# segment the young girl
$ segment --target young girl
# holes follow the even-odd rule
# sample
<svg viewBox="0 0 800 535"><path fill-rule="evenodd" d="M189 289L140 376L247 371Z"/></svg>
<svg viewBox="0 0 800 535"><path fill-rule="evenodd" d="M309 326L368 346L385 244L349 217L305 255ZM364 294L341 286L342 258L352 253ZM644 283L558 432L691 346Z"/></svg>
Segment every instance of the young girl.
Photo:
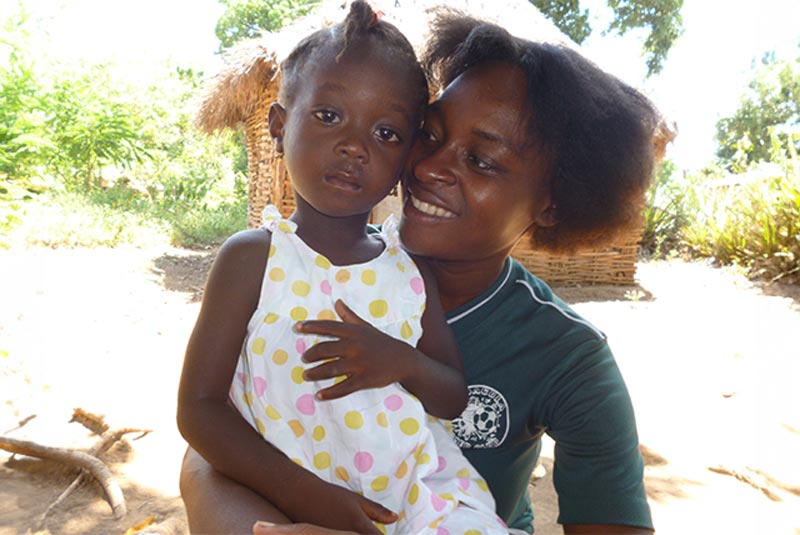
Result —
<svg viewBox="0 0 800 535"><path fill-rule="evenodd" d="M370 211L398 181L428 98L426 80L410 45L395 27L378 19L366 2L356 1L343 24L318 31L302 41L283 63L279 101L269 110L270 131L292 179L298 209L286 220L272 206L265 209L265 228L238 233L223 245L210 275L202 309L188 346L179 395L178 424L185 439L220 471L248 485L276 504L298 502L296 495L285 500L269 490L278 481L314 476L364 495L361 512L343 509L339 518L320 518L321 525L354 529L360 515L375 521L381 533L454 535L508 533L494 513L494 502L486 485L435 417L454 418L465 408L466 390L455 342L446 325L432 276L405 253L398 241L396 225L390 218L377 236L366 231ZM294 471L259 454L261 436L305 470ZM313 335L304 333L306 320L314 320ZM307 511L297 516L287 504L286 514L308 519ZM317 504L315 496L307 496L309 510ZM375 511L369 500L390 509Z"/></svg>

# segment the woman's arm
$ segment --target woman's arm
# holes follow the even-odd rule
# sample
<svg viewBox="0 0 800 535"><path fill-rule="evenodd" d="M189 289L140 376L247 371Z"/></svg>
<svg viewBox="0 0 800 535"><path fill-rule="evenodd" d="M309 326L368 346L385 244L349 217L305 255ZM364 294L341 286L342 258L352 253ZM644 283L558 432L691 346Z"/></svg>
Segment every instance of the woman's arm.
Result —
<svg viewBox="0 0 800 535"><path fill-rule="evenodd" d="M467 403L467 391L456 341L445 320L434 278L427 265L417 260L419 269L426 286L426 305L421 321L424 333L415 348L380 331L359 317L340 300L335 304L336 311L342 321L311 320L298 323L295 330L302 333L322 335L338 338L334 341L320 343L307 350L303 357L304 362L323 362L315 367L305 371L305 379L315 381L343 376L349 378L317 393L318 399L336 399L365 388L375 388L398 382L419 399L428 413L434 416L451 419L461 414Z"/></svg>
<svg viewBox="0 0 800 535"><path fill-rule="evenodd" d="M367 501L342 488L325 482L293 462L263 439L228 403L228 393L249 320L257 306L270 243L270 234L263 230L250 230L239 233L227 240L220 250L209 275L199 316L188 343L178 396L178 427L189 444L219 472L250 488L295 521L306 521L327 526L378 534L361 504ZM393 515L381 507L386 516L393 520ZM308 508L307 503L315 503L315 508Z"/></svg>

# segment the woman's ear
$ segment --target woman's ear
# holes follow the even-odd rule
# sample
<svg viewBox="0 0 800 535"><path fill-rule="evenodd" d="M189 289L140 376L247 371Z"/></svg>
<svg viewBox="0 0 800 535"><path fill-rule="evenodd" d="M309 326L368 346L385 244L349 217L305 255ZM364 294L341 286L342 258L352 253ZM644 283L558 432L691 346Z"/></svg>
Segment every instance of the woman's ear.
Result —
<svg viewBox="0 0 800 535"><path fill-rule="evenodd" d="M286 111L284 107L275 101L270 107L268 117L268 121L270 134L273 139L275 146L275 150L280 154L284 152L283 145L284 131L286 119Z"/></svg>

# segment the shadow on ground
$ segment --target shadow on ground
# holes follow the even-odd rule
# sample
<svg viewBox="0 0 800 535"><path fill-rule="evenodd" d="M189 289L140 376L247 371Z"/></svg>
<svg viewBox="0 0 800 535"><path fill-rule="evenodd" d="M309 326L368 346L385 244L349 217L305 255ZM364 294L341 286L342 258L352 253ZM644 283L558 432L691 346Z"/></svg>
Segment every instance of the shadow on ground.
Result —
<svg viewBox="0 0 800 535"><path fill-rule="evenodd" d="M193 252L181 252L181 254L165 254L153 260L152 272L161 279L161 283L166 290L189 294L189 302L197 302L201 300L206 279L212 263L216 255L216 250Z"/></svg>

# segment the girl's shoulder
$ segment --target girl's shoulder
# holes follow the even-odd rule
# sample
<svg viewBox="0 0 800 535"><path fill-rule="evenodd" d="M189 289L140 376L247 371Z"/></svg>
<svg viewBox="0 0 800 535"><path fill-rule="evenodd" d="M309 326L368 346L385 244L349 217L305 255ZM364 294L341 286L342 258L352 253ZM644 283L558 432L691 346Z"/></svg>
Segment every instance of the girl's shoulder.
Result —
<svg viewBox="0 0 800 535"><path fill-rule="evenodd" d="M237 277L244 273L250 274L259 273L263 274L266 267L268 255L272 240L272 235L266 228L244 229L227 238L218 251L212 269L233 277Z"/></svg>

